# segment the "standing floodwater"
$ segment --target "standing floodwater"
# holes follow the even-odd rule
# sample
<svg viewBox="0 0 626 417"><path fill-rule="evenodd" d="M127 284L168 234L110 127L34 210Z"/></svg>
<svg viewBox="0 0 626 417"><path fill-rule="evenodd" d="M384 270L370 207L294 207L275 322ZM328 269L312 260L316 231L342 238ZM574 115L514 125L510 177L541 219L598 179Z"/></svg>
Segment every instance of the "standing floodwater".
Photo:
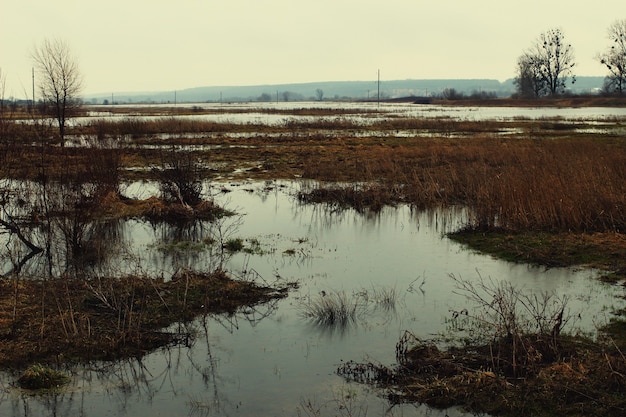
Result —
<svg viewBox="0 0 626 417"><path fill-rule="evenodd" d="M218 226L226 241L240 239L245 249L234 253L225 266L233 275L266 282L298 282L287 298L252 308L243 308L231 316L202 316L186 326L196 335L187 345L158 350L140 359L103 364L97 363L71 370L73 383L61 392L32 396L11 387L12 375L1 375L0 415L5 416L216 416L254 416L337 415L348 406L352 415L437 416L446 414L415 405L392 406L368 387L346 382L335 373L343 361L353 360L393 365L395 361L395 343L406 329L425 339L447 331L451 311L466 307L466 300L456 293L451 275L469 280L484 278L508 281L524 289L569 294L571 314L582 314L575 324L592 333L595 325L606 321L619 289L593 279L593 271L534 267L507 263L473 253L442 235L460 225L462 213L439 212L419 213L406 206L383 209L380 213L362 214L320 205L301 205L293 196L299 185L270 183L224 184L227 191L218 195L217 201L240 215L194 230L193 237L200 242ZM145 270L167 276L180 267L210 268L217 262L201 246L181 248L164 241L164 236L176 237L176 233L141 222L128 222L121 233L134 254L131 261ZM346 321L322 322L306 317L311 305L331 295L343 297L356 313Z"/></svg>

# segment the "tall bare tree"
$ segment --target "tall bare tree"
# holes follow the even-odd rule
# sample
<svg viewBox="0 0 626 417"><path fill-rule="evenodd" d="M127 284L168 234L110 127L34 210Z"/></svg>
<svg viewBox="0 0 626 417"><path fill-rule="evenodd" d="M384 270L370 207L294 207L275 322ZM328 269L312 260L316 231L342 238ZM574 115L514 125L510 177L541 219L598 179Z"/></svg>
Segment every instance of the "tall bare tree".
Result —
<svg viewBox="0 0 626 417"><path fill-rule="evenodd" d="M531 57L526 54L524 54L518 58L517 69L517 74L514 82L516 85L518 95L523 98L534 98L540 96L544 88L544 84L541 75L535 65L533 65L533 61Z"/></svg>
<svg viewBox="0 0 626 417"><path fill-rule="evenodd" d="M69 45L64 41L56 39L54 40L46 40L32 52L32 57L39 74L39 85L40 93L45 105L50 106L53 115L56 120L62 145L64 144L66 122L74 113L81 103L79 95L82 89L82 78L77 61L72 54Z"/></svg>
<svg viewBox="0 0 626 417"><path fill-rule="evenodd" d="M541 34L533 46L522 56L525 61L525 64L529 66L528 71L536 76L541 88L539 95L556 95L564 92L568 77L572 76L572 83L576 81L573 72L573 68L575 65L573 48L571 44L566 43L563 32L559 29L551 29Z"/></svg>
<svg viewBox="0 0 626 417"><path fill-rule="evenodd" d="M611 42L611 46L603 53L598 56L599 61L606 66L610 73L605 80L605 88L612 93L624 94L626 91L626 19L615 21L608 29L608 37Z"/></svg>

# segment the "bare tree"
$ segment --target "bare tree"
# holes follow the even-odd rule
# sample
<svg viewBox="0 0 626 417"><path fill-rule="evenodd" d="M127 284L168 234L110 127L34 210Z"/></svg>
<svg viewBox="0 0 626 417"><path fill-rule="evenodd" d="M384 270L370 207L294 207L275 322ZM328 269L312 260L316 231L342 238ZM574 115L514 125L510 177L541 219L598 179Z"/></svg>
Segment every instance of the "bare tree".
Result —
<svg viewBox="0 0 626 417"><path fill-rule="evenodd" d="M324 93L324 92L321 88L317 88L319 89L316 89L316 97L318 101L323 101Z"/></svg>
<svg viewBox="0 0 626 417"><path fill-rule="evenodd" d="M526 75L530 74L539 83L534 87L540 87L538 95L556 95L564 92L568 77L572 76L572 83L576 82L573 72L573 67L575 66L573 48L570 44L566 43L563 33L560 29L551 29L541 34L531 49L520 58L526 66L527 72L519 75ZM524 81L518 78L518 86Z"/></svg>
<svg viewBox="0 0 626 417"><path fill-rule="evenodd" d="M39 83L40 92L45 105L50 106L58 127L62 146L64 141L66 122L74 113L81 103L79 96L82 89L82 77L76 60L73 56L67 42L56 40L46 40L32 52L32 58L40 76Z"/></svg>
<svg viewBox="0 0 626 417"><path fill-rule="evenodd" d="M533 65L532 60L527 54L524 54L518 58L517 69L517 74L514 82L516 85L518 95L524 98L539 97L544 89L544 84L536 67Z"/></svg>
<svg viewBox="0 0 626 417"><path fill-rule="evenodd" d="M615 21L608 29L608 37L611 41L611 46L603 53L598 56L599 61L606 66L610 73L605 80L605 88L612 93L624 94L626 91L626 19Z"/></svg>

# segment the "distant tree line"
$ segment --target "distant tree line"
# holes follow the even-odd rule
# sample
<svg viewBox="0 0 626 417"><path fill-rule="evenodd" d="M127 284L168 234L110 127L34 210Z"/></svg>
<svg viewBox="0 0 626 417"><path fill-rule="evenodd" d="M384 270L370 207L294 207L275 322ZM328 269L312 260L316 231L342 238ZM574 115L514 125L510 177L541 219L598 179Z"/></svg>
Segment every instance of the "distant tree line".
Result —
<svg viewBox="0 0 626 417"><path fill-rule="evenodd" d="M286 102L293 101L301 101L305 99L304 95L296 92L290 91L283 91L281 92L276 92L276 96L274 97L268 93L263 93L257 97L257 101L261 102L282 101ZM323 101L324 97L324 91L319 88L315 90L315 95L308 98L317 101Z"/></svg>
<svg viewBox="0 0 626 417"><path fill-rule="evenodd" d="M569 80L573 84L577 80L574 73L575 61L573 47L567 42L561 29L555 28L542 33L529 49L523 52L518 59L515 81L517 97L532 98L561 95L566 93ZM608 69L609 73L605 78L603 89L604 94L623 95L626 90L626 19L617 21L608 28L608 37L611 43L609 48L597 56L598 61Z"/></svg>
<svg viewBox="0 0 626 417"><path fill-rule="evenodd" d="M497 98L497 94L493 91L489 91L475 90L469 94L464 93L463 91L459 91L454 88L445 88L441 94L441 98L447 100L478 100L493 99Z"/></svg>

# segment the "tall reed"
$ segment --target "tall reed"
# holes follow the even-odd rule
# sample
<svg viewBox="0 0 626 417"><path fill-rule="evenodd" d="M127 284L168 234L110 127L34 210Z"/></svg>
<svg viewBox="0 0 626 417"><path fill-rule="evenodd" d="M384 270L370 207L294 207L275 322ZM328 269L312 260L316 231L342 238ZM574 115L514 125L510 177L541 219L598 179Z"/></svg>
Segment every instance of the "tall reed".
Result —
<svg viewBox="0 0 626 417"><path fill-rule="evenodd" d="M358 181L367 182L367 200L351 199L360 203L374 200L377 208L383 203L406 202L422 208L437 206L463 205L468 208L471 229L503 228L518 231L530 230L591 232L598 231L623 231L626 226L626 147L621 142L599 141L584 139L534 140L508 140L489 138L474 138L459 140L421 139L403 146L355 146L348 152L329 152L305 155L304 177L326 180ZM333 195L339 195L348 201L347 193L338 193L335 184Z"/></svg>

